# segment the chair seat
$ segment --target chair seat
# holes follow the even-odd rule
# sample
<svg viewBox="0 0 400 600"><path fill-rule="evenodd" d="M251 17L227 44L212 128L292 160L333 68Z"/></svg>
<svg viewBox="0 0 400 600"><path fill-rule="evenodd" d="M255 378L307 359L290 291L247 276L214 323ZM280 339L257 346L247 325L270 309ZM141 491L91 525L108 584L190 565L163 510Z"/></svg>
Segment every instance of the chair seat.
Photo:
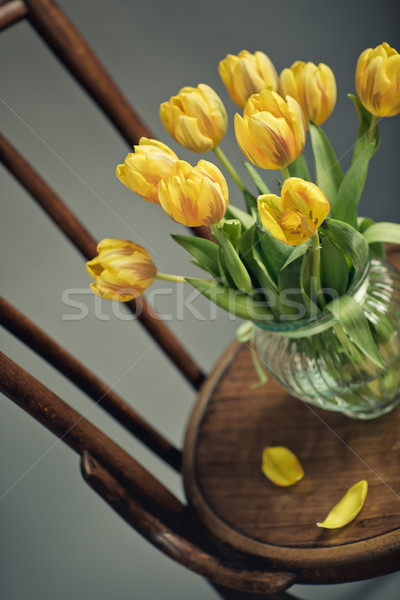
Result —
<svg viewBox="0 0 400 600"><path fill-rule="evenodd" d="M337 413L320 410L292 397L273 380L255 390L251 387L257 378L248 347L235 341L222 357L201 391L189 423L184 450L184 481L188 500L215 541L250 564L267 559L266 566L295 572L300 583L334 583L364 579L400 569L400 407L387 415L371 421L355 421ZM276 445L288 446L300 459L306 474L303 480L288 489L275 486L261 473L261 458L263 447ZM365 505L355 520L345 527L334 530L324 530L316 526L352 485L362 479L368 480L369 489Z"/></svg>

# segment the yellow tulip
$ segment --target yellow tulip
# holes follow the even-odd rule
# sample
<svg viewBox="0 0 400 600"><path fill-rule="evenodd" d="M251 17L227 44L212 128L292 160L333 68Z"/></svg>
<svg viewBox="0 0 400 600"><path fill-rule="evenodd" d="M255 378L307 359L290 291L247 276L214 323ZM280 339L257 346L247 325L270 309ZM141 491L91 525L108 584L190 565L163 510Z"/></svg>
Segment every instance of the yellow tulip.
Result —
<svg viewBox="0 0 400 600"><path fill-rule="evenodd" d="M228 208L228 189L226 181L220 170L214 165L208 161L200 160L197 166L193 167L185 161L177 161L173 166L171 178L160 182L158 189L160 204L171 219L179 223L190 227L215 224L221 220Z"/></svg>
<svg viewBox="0 0 400 600"><path fill-rule="evenodd" d="M94 293L106 299L124 301L128 301L142 294L153 282L157 274L157 269L147 251L139 245L133 242L119 239L104 239L97 246L98 255L86 264L87 270L95 280L90 286Z"/></svg>
<svg viewBox="0 0 400 600"><path fill-rule="evenodd" d="M172 137L179 143L186 148L199 153L207 152L217 146L226 133L227 127L227 117L225 108L220 98L212 88L205 84L199 84L197 88L191 87L185 87L181 89L178 95L171 97L169 101L162 103L160 107L160 116L163 124Z"/></svg>
<svg viewBox="0 0 400 600"><path fill-rule="evenodd" d="M357 92L362 103L366 109L376 117L385 117L394 116L400 113L400 56L396 50L392 48L387 43L383 43L373 49L366 49L360 56L357 63L355 80Z"/></svg>
<svg viewBox="0 0 400 600"><path fill-rule="evenodd" d="M257 201L259 214L263 225L274 237L290 245L296 246L310 238L317 230L328 214L330 209L329 203L322 191L315 184L295 177L286 179L281 190L281 197L274 194L267 194L259 196Z"/></svg>
<svg viewBox="0 0 400 600"><path fill-rule="evenodd" d="M294 98L300 105L303 111L307 128L309 119L317 125L321 125L330 115L335 107L337 94L335 77L331 69L326 65L321 63L317 66L311 62L305 63L301 61L296 61L291 67L283 70L280 76L279 83L279 92L283 97L288 95Z"/></svg>
<svg viewBox="0 0 400 600"><path fill-rule="evenodd" d="M245 106L243 117L236 113L234 123L237 142L240 148L247 159L257 166L264 169L283 169L295 160L301 153L305 145L306 131L303 113L298 102L289 96L284 100L278 93L268 90L263 90L259 93L252 95Z"/></svg>
<svg viewBox="0 0 400 600"><path fill-rule="evenodd" d="M127 155L123 164L118 165L116 171L117 176L124 185L143 198L147 201L159 204L157 189L159 180L170 177L174 162L178 160L178 156L166 145L159 141L142 137L139 141L138 145L134 146L134 152Z"/></svg>
<svg viewBox="0 0 400 600"><path fill-rule="evenodd" d="M240 108L244 108L248 99L252 94L260 92L263 89L268 88L277 91L278 87L278 75L271 61L267 55L262 52L258 51L252 54L246 50L243 50L237 55L228 54L219 64L218 70L221 78L231 98Z"/></svg>

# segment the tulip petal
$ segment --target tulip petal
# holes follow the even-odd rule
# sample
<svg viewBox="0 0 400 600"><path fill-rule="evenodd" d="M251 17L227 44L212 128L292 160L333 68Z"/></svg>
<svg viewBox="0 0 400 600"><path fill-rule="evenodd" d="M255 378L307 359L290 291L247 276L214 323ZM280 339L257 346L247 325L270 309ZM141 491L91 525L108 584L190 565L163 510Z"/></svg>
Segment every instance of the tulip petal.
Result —
<svg viewBox="0 0 400 600"><path fill-rule="evenodd" d="M278 118L269 113L262 113L255 115L248 119L249 134L265 157L269 157L269 169L277 169L285 167L292 162L292 156L295 155L296 149L293 134L286 120L282 117Z"/></svg>
<svg viewBox="0 0 400 600"><path fill-rule="evenodd" d="M284 487L293 485L304 477L304 471L302 466L295 454L287 448L282 446L276 446L274 447L267 447L263 450L262 459L262 471L266 477L276 485Z"/></svg>
<svg viewBox="0 0 400 600"><path fill-rule="evenodd" d="M248 160L257 166L265 169L270 168L270 161L259 149L250 135L248 125L248 119L244 119L236 112L234 119L234 124L236 139L239 147Z"/></svg>
<svg viewBox="0 0 400 600"><path fill-rule="evenodd" d="M363 507L368 489L368 484L366 480L361 480L350 488L339 502L332 509L323 522L318 522L315 524L319 527L329 529L334 529L342 527L351 522L359 513Z"/></svg>

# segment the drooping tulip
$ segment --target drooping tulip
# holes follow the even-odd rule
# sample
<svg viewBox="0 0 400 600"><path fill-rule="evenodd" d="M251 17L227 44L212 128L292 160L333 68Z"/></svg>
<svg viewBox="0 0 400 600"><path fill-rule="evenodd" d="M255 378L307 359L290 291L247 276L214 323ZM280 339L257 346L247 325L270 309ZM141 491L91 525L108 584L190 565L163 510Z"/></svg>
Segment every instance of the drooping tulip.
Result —
<svg viewBox="0 0 400 600"><path fill-rule="evenodd" d="M124 301L128 301L142 294L153 282L157 274L156 267L147 251L142 247L134 242L117 239L104 239L97 246L98 255L86 264L87 270L96 281L89 285L94 293L106 299Z"/></svg>

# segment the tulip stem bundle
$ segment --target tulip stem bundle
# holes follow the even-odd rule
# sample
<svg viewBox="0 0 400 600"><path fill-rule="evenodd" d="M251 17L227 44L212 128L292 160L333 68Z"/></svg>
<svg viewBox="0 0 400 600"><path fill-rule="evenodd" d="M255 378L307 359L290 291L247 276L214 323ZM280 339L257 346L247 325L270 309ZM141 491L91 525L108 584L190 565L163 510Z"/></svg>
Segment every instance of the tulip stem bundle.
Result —
<svg viewBox="0 0 400 600"><path fill-rule="evenodd" d="M282 175L284 181L289 178L290 178L290 173L288 167L284 167L280 169L282 170L281 171Z"/></svg>

